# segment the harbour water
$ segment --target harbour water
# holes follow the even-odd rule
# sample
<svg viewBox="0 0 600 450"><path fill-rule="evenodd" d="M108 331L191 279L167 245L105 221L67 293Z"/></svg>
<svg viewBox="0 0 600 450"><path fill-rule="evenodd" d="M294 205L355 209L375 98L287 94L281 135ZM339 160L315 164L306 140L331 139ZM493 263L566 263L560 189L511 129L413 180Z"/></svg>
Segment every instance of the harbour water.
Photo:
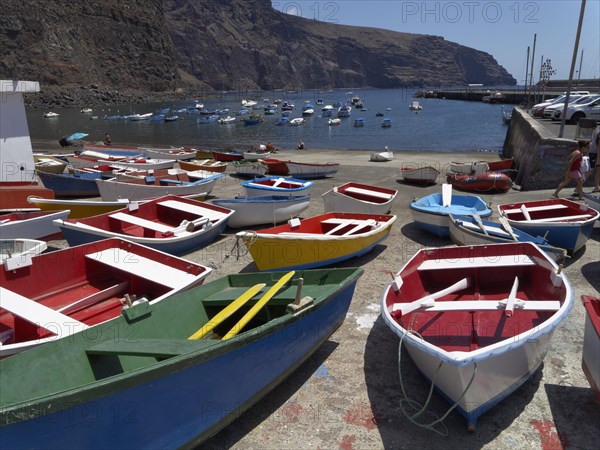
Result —
<svg viewBox="0 0 600 450"><path fill-rule="evenodd" d="M304 126L274 125L281 113L264 116L264 121L257 125L244 125L242 116L236 114L240 109L241 93L231 93L218 98L145 104L94 107L91 114L82 114L79 108L51 108L60 116L53 118L44 118L43 114L49 110L27 109L31 138L43 140L56 140L76 132L88 133L91 141L101 141L108 132L114 143L142 144L158 146L201 146L217 148L230 147L244 149L252 145L270 142L282 148L293 148L301 140L309 148L348 150L382 150L386 146L395 151L466 152L501 152L507 128L502 119L502 105L441 99L418 99L423 109L415 112L409 109L415 91L403 89L365 90L353 90L352 95L346 90L323 93L312 91L285 93L280 91L255 94L254 99L262 109L256 112L263 115L262 106L277 99L287 100L296 105L289 118L301 117L304 104L308 101L314 105L315 115L306 117ZM226 125L215 123L197 123L198 114L176 113L181 119L174 122L159 120L132 121L128 120L105 120L105 116L156 113L165 108L175 111L194 106L200 100L208 110L229 108L229 115L237 117L234 123ZM336 127L328 125L329 117L322 117L322 106L346 101L352 96L360 96L365 110L353 109L350 118L342 118L342 123ZM392 127L381 128L381 121L384 117L392 119ZM360 117L364 118L364 126L354 127L354 120Z"/></svg>

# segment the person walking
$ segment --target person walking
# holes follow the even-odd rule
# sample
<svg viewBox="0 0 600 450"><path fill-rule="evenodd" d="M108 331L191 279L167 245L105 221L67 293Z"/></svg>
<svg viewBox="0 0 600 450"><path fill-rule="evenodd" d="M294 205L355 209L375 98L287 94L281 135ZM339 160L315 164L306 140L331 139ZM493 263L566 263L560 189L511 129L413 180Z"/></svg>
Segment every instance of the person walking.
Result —
<svg viewBox="0 0 600 450"><path fill-rule="evenodd" d="M592 140L590 146L589 156L590 164L590 171L589 176L594 176L594 186L593 193L600 193L600 167L598 164L598 153L600 149L600 127L596 127L596 128L592 136Z"/></svg>
<svg viewBox="0 0 600 450"><path fill-rule="evenodd" d="M569 185L571 181L575 181L577 185L576 189L579 200L583 200L583 178L580 169L583 157L589 150L590 141L580 140L578 143L578 148L571 153L567 167L564 180L561 182L552 195L553 197L557 198L560 191L564 188Z"/></svg>

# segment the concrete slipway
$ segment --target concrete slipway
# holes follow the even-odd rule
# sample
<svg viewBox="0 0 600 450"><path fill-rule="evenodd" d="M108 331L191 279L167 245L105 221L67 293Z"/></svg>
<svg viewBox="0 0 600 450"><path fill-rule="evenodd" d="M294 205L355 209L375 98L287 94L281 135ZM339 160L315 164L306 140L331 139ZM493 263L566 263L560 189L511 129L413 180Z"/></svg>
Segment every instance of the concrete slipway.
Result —
<svg viewBox="0 0 600 450"><path fill-rule="evenodd" d="M310 359L273 391L229 426L200 446L209 449L382 449L411 448L431 449L444 448L528 449L595 448L600 439L600 411L581 369L582 343L585 313L579 297L583 294L597 295L600 290L600 222L596 226L585 248L566 262L565 269L575 290L575 306L569 317L555 333L542 369L507 399L480 417L476 433L468 433L464 418L452 411L444 421L447 437L416 427L403 416L400 406L401 393L398 376L398 337L389 330L379 315L379 299L390 278L389 271L397 271L418 250L424 247L452 245L451 241L438 238L414 226L408 205L412 200L441 190L440 184L425 188L398 182L400 167L412 164L434 165L445 175L451 161L496 160L496 155L486 154L395 153L395 161L384 163L369 162L369 152L351 151L283 150L276 157L311 162L336 161L342 163L339 172L334 178L316 181L311 206L302 216L309 217L323 212L322 194L334 185L349 181L356 181L397 189L399 194L392 213L399 216L389 238L367 255L343 263L344 266L364 266L365 273L358 283L348 316L342 326ZM183 257L194 261L213 264L216 269L209 279L215 279L226 274L256 270L249 254L238 259L231 253L235 243L235 230L228 229L218 242ZM417 371L404 350L401 374L408 396L420 402L425 402L430 388ZM544 190L481 196L493 204L549 198L552 190ZM227 177L216 186L210 198L228 198L244 192L230 167ZM444 415L450 405L434 392L423 421L428 422ZM568 187L561 194L567 197L572 191ZM67 245L56 240L58 246Z"/></svg>

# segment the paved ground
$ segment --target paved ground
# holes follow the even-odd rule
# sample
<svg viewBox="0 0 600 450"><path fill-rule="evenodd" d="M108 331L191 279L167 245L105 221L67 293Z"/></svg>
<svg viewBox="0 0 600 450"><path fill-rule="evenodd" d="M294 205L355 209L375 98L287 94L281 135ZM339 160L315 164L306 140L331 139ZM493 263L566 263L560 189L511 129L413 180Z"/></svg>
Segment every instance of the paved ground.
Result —
<svg viewBox="0 0 600 450"><path fill-rule="evenodd" d="M417 228L413 223L408 205L413 199L440 191L440 185L424 188L398 182L399 167L416 163L434 165L445 174L451 160L496 159L496 155L480 153L467 155L422 153L408 154L396 153L395 161L384 163L369 162L369 153L352 151L285 150L278 157L307 161L340 161L342 165L336 177L317 181L306 217L323 213L321 194L333 186L348 181L358 181L396 189L400 194L391 213L399 216L389 238L367 255L347 262L343 266L363 266L366 272L359 281L348 315L343 325L312 357L270 394L225 429L203 444L202 449L303 449L310 448L345 449L417 448L430 449L444 448L531 449L594 448L600 440L600 411L581 369L581 362L584 313L580 300L582 294L598 295L600 288L600 227L598 223L586 247L566 262L565 269L575 289L575 305L569 317L556 332L542 369L507 399L480 418L476 433L468 433L465 420L456 412L451 412L442 424L447 437L416 427L403 416L400 406L401 395L398 370L398 337L389 330L379 315L379 299L389 279L388 270L397 271L418 250L423 247L452 245L449 240L440 239ZM230 254L235 242L235 231L229 230L218 242L185 257L191 260L217 267L210 279L233 273L257 270L248 255L238 260ZM426 402L429 386L417 372L408 355L403 350L401 374L408 397L421 402ZM551 191L511 192L504 194L482 196L495 207L498 203L549 198ZM226 198L243 193L237 178L230 175L215 187L212 198ZM444 415L449 406L441 397L434 393L422 421L429 422Z"/></svg>

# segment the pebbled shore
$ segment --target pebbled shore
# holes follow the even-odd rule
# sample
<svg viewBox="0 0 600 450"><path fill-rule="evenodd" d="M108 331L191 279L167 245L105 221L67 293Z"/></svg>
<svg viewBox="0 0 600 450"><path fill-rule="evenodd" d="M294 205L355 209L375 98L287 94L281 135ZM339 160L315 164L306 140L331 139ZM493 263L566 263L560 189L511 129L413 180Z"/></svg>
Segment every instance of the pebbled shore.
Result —
<svg viewBox="0 0 600 450"><path fill-rule="evenodd" d="M357 181L399 190L398 198L392 210L398 217L389 238L367 255L345 262L343 266L364 266L365 274L358 282L348 316L342 326L310 359L273 391L229 426L203 444L202 449L283 449L316 448L369 449L398 448L451 449L578 448L592 448L600 438L599 409L580 367L585 313L580 301L581 294L597 295L600 290L600 223L595 228L585 248L565 263L565 270L575 290L575 305L569 317L556 331L542 369L507 399L480 417L476 433L468 434L465 419L452 411L444 421L448 436L444 437L414 426L403 416L400 407L401 392L398 377L398 338L385 325L379 315L379 299L389 279L389 271L397 271L418 250L424 247L453 245L451 241L427 234L414 225L408 205L412 200L441 190L442 175L437 185L424 188L399 182L399 167L411 164L435 165L444 173L451 161L495 160L499 157L494 154L395 153L395 161L383 163L368 162L370 152L326 150L283 150L277 153L276 158L304 161L341 162L340 170L334 178L315 181L310 208L302 216L309 217L323 212L322 194L333 186L349 181ZM214 265L216 269L210 280L231 273L256 271L249 254L236 259L234 230L228 229L220 239L207 247L184 256L190 260ZM419 374L407 354L403 351L402 377L408 396L422 403L426 402L429 387ZM521 192L512 190L505 194L480 195L494 207L500 203L549 198L552 190ZM218 183L208 200L244 194L238 179L228 167L228 176ZM435 392L423 420L429 422L444 415L450 405ZM52 241L54 247L66 246L65 241Z"/></svg>

